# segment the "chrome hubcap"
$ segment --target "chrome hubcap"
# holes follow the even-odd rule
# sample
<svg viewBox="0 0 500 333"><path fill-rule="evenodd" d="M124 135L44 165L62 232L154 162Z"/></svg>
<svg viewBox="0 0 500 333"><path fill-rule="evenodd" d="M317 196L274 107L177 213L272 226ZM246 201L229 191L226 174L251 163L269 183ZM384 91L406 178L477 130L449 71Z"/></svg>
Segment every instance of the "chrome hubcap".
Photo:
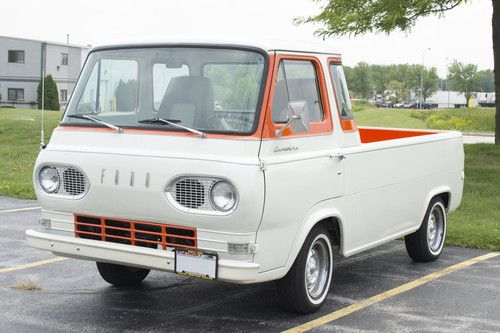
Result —
<svg viewBox="0 0 500 333"><path fill-rule="evenodd" d="M427 226L427 239L429 248L431 252L436 253L440 251L442 244L444 240L445 230L445 216L441 206L435 205L429 215Z"/></svg>
<svg viewBox="0 0 500 333"><path fill-rule="evenodd" d="M307 291L310 297L314 299L320 298L323 294L328 281L328 277L330 268L330 254L325 240L320 238L313 243L309 250L306 263L305 278Z"/></svg>

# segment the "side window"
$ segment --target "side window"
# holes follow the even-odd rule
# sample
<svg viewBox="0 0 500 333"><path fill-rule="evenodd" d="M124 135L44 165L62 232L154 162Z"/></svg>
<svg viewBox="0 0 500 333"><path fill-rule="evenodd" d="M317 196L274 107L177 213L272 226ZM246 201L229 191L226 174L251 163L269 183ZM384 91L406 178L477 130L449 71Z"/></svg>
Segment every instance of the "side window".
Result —
<svg viewBox="0 0 500 333"><path fill-rule="evenodd" d="M272 109L272 119L274 123L286 123L288 120L288 103L294 101L306 101L307 103L311 122L318 122L324 120L324 112L321 104L318 80L315 65L310 60L282 60L279 65L276 84L274 93Z"/></svg>
<svg viewBox="0 0 500 333"><path fill-rule="evenodd" d="M342 119L353 119L352 107L345 77L343 69L341 65L337 63L330 63L330 71L337 101L340 115Z"/></svg>
<svg viewBox="0 0 500 333"><path fill-rule="evenodd" d="M182 76L188 76L190 73L188 65L183 64L177 68L175 67L170 68L165 64L155 63L153 66L153 91L154 105L155 111L158 111L163 100L165 93L170 82L172 78Z"/></svg>

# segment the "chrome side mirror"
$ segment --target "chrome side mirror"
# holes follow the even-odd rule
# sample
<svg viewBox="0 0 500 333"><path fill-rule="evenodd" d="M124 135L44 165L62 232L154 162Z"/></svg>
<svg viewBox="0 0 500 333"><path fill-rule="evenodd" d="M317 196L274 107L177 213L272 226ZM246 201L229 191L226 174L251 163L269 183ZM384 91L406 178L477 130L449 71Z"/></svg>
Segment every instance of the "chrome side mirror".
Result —
<svg viewBox="0 0 500 333"><path fill-rule="evenodd" d="M286 128L291 127L292 133L300 133L309 131L310 125L310 121L309 106L307 101L301 100L296 101L292 101L288 103L288 120L286 124L281 128L275 131L275 135L280 138L282 134Z"/></svg>

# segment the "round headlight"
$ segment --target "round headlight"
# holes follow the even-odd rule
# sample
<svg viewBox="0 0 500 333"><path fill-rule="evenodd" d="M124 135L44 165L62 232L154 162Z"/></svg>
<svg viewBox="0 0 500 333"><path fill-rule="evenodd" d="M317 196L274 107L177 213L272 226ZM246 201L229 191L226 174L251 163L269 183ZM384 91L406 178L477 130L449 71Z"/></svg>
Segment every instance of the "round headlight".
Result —
<svg viewBox="0 0 500 333"><path fill-rule="evenodd" d="M220 211L227 212L234 208L236 204L237 200L237 196L235 188L227 181L219 181L213 185L211 189L210 196L211 202L214 208Z"/></svg>
<svg viewBox="0 0 500 333"><path fill-rule="evenodd" d="M58 172L54 167L50 167L46 166L41 169L39 173L39 183L41 187L44 191L48 193L52 193L56 192L59 187L60 181Z"/></svg>

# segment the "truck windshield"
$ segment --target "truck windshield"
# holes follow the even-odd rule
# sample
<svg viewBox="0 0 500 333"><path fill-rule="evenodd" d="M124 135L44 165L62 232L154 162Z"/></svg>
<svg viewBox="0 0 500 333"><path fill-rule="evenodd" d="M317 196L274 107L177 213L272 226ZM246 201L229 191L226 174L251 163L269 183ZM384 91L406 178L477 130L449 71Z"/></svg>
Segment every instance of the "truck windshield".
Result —
<svg viewBox="0 0 500 333"><path fill-rule="evenodd" d="M167 119L188 128L210 133L252 134L256 128L265 79L266 58L259 52L240 49L176 47L146 48L115 49L95 51L90 54L62 121L61 125L104 126L96 122L91 122L81 116L89 116L107 124L111 124L121 128L134 128L177 131L184 131L180 126L168 126L158 122L144 121L152 119Z"/></svg>

